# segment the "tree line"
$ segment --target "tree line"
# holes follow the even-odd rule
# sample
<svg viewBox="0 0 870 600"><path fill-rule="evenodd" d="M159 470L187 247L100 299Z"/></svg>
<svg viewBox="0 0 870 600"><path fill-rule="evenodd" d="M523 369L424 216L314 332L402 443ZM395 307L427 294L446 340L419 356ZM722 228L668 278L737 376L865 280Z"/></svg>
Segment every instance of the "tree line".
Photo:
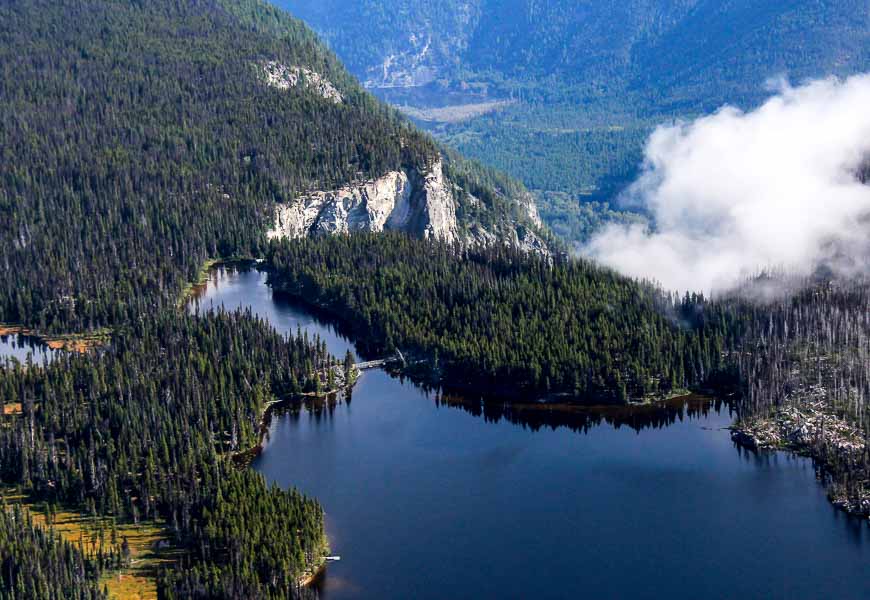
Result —
<svg viewBox="0 0 870 600"><path fill-rule="evenodd" d="M840 498L852 512L870 514L870 359L870 284L863 280L836 280L807 281L798 283L797 291L760 306L735 298L727 300L733 309L744 313L745 332L742 339L742 351L736 354L744 390L737 403L741 423L750 423L758 419L775 421L783 411L792 410L804 422L791 428L806 428L807 434L793 437L795 431L785 432L784 442L812 455L822 467L832 494ZM832 428L832 418L840 421L854 433L846 440ZM863 445L863 450L856 451L856 445Z"/></svg>
<svg viewBox="0 0 870 600"><path fill-rule="evenodd" d="M735 327L724 314L697 294L678 299L649 284L635 282L582 260L550 260L518 253L508 248L474 249L420 242L400 235L354 235L275 244L269 250L270 283L276 288L326 310L349 326L373 354L397 351L423 361L438 381L510 395L563 394L584 402L616 402L664 396L703 384L726 368L725 351Z"/></svg>

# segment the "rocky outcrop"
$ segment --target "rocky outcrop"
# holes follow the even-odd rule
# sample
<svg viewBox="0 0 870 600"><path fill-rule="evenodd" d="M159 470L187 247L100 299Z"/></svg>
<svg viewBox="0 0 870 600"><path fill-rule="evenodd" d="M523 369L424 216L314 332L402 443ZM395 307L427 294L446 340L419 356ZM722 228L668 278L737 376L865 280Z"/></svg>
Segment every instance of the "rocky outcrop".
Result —
<svg viewBox="0 0 870 600"><path fill-rule="evenodd" d="M786 449L813 457L821 466L830 472L835 472L837 467L844 464L860 464L866 449L866 439L859 429L836 414L824 401L816 400L797 405L780 407L770 416L743 419L733 427L731 437L736 444L754 451ZM870 516L870 481L853 474L851 490L836 481L831 481L828 490L829 499L839 508L851 514L865 517ZM819 398L824 394L815 393Z"/></svg>
<svg viewBox="0 0 870 600"><path fill-rule="evenodd" d="M287 90L302 85L320 96L337 104L343 103L343 97L334 85L320 74L304 67L284 65L275 61L269 61L262 65L265 81L268 86L283 90Z"/></svg>
<svg viewBox="0 0 870 600"><path fill-rule="evenodd" d="M808 450L823 446L829 451L848 456L857 457L863 454L865 447L864 437L860 430L832 412L823 402L818 401L799 406L782 406L772 417L747 419L733 429L731 438L752 449L775 449L790 448L798 450Z"/></svg>
<svg viewBox="0 0 870 600"><path fill-rule="evenodd" d="M385 56L381 64L368 69L367 77L364 84L367 88L406 88L423 86L432 82L437 76L437 70L433 64L433 57L431 52L432 42L431 36L426 34L416 35L412 33L408 37L405 48L401 51Z"/></svg>
<svg viewBox="0 0 870 600"><path fill-rule="evenodd" d="M525 213L530 222L539 228L543 226L534 196L530 192L525 192L516 200Z"/></svg>
<svg viewBox="0 0 870 600"><path fill-rule="evenodd" d="M390 172L378 179L332 191L319 191L307 194L288 204L281 204L276 207L274 227L268 232L269 238L296 238L315 235L346 233L357 231L378 232L386 230L403 231L417 237L452 242L457 240L456 204L449 188L445 183L441 163L437 162L424 174L414 170Z"/></svg>
<svg viewBox="0 0 870 600"><path fill-rule="evenodd" d="M276 205L273 227L267 232L270 239L291 238L360 232L401 231L418 238L486 247L502 244L530 253L551 256L549 245L538 233L541 224L533 197L528 192L513 200L519 204L523 222L518 223L506 216L487 219L488 225L477 222L460 222L457 215L461 207L483 210L479 200L445 177L442 161L438 160L424 172L414 169L390 172L377 179L332 190L310 192L289 203Z"/></svg>

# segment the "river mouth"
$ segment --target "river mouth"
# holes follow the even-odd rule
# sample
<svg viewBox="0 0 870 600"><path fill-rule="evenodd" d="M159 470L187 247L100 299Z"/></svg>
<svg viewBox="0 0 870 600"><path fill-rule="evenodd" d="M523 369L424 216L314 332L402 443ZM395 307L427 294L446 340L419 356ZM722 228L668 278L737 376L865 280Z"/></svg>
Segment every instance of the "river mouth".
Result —
<svg viewBox="0 0 870 600"><path fill-rule="evenodd" d="M810 460L781 453L754 454L735 447L727 430L734 418L724 403L701 397L680 398L657 406L597 409L483 402L472 398L426 391L407 381L378 370L366 372L350 396L294 405L273 415L261 452L251 464L270 481L315 497L324 505L332 551L342 559L330 564L314 584L325 598L413 597L598 598L870 598L870 526L845 516L829 504ZM336 357L355 347L332 326L270 292L262 272L220 268L199 296L199 309L247 307L286 334L302 329L323 339Z"/></svg>

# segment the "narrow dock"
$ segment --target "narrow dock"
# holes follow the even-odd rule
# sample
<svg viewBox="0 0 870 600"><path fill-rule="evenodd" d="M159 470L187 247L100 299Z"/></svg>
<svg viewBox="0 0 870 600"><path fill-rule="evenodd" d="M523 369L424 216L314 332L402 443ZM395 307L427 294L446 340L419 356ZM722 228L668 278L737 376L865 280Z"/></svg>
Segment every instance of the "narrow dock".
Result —
<svg viewBox="0 0 870 600"><path fill-rule="evenodd" d="M376 360L357 363L354 366L355 369L361 371L379 368L383 367L387 363L387 359L379 359L381 360Z"/></svg>

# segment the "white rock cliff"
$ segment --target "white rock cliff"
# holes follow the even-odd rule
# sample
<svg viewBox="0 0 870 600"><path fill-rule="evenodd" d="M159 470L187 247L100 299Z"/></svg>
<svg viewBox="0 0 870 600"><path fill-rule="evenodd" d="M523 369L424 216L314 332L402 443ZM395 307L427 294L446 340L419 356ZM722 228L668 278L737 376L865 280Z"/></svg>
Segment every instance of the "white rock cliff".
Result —
<svg viewBox="0 0 870 600"><path fill-rule="evenodd" d="M288 66L272 60L262 65L266 85L282 90L286 90L301 85L326 99L338 104L343 103L343 97L335 86L320 74L307 68L296 66Z"/></svg>
<svg viewBox="0 0 870 600"><path fill-rule="evenodd" d="M332 191L317 191L300 197L288 204L280 204L276 207L274 225L268 233L269 238L296 238L314 235L342 233L357 231L379 232L386 230L399 230L421 238L454 242L457 238L456 204L452 195L445 185L441 163L437 161L425 175L414 171L398 171L390 172L378 179Z"/></svg>
<svg viewBox="0 0 870 600"><path fill-rule="evenodd" d="M270 239L295 239L312 236L362 232L401 231L418 238L475 246L490 246L502 244L527 252L550 256L549 246L533 229L541 224L533 198L529 193L516 200L528 219L526 225L507 221L485 226L480 223L460 223L456 215L462 197L466 203L475 204L480 202L444 177L443 164L439 159L425 173L414 170L389 172L380 178L330 191L315 191L299 197L291 202L276 205L273 224L267 234Z"/></svg>

